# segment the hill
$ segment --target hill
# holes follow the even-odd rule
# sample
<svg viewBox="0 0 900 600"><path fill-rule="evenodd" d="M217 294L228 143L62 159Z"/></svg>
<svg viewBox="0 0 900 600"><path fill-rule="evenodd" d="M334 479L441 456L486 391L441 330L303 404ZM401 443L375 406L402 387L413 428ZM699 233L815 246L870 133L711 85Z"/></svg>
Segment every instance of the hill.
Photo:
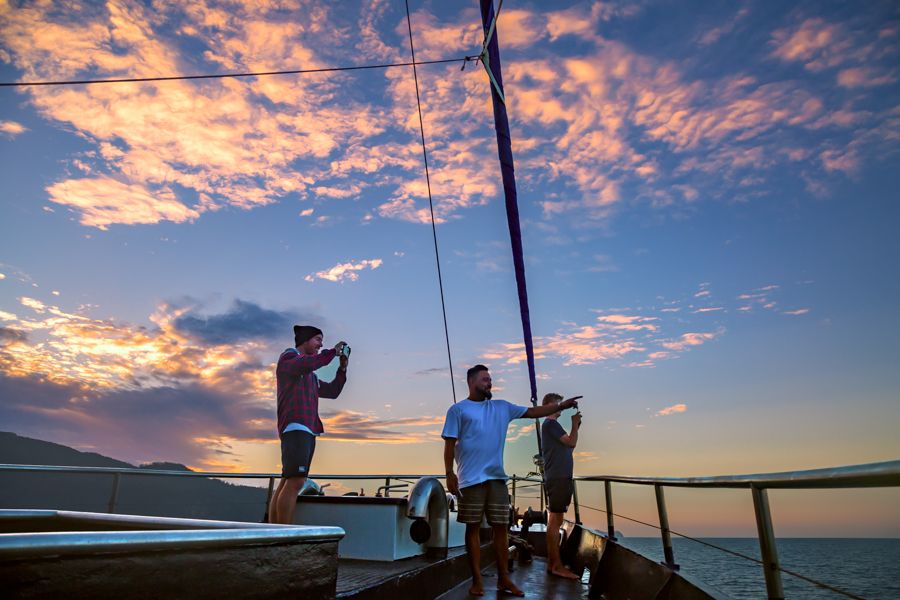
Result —
<svg viewBox="0 0 900 600"><path fill-rule="evenodd" d="M234 484L214 479L154 476L150 475L123 475L120 479L116 513L247 521L262 522L265 512L266 488ZM35 508L106 512L112 491L113 476L104 474L33 473L28 472L0 472L0 508ZM132 464L91 452L84 452L56 443L24 437L10 432L0 432L0 464L19 464L136 468ZM191 471L186 466L175 463L152 463L137 468Z"/></svg>

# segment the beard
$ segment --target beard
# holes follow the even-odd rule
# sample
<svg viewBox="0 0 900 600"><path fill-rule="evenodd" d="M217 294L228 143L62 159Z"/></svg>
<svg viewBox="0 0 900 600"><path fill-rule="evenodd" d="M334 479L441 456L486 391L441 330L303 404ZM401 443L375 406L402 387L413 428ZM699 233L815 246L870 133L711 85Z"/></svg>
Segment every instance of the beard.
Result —
<svg viewBox="0 0 900 600"><path fill-rule="evenodd" d="M483 392L486 400L491 400L492 398L492 392L489 390L487 390Z"/></svg>

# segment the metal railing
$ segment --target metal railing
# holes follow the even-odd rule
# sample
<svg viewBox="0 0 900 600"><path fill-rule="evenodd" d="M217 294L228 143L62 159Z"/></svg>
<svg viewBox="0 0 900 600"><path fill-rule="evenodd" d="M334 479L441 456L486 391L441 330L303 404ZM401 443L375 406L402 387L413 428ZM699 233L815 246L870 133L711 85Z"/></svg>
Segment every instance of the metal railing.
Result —
<svg viewBox="0 0 900 600"><path fill-rule="evenodd" d="M576 523L581 524L580 508L591 508L578 503L577 482L603 482L605 495L608 537L615 541L615 515L660 529L665 562L670 568L677 569L665 501L664 487L739 489L750 489L752 496L762 559L763 566L768 597L772 599L783 599L784 595L781 573L785 572L851 597L856 596L780 567L768 498L767 489L838 489L884 487L900 487L900 460L832 468L774 473L704 477L638 477L607 475L576 476L573 503ZM273 491L275 479L281 474L261 473L208 472L104 467L88 467L0 464L0 472L25 472L107 474L113 477L107 512L115 513L121 477L128 476L196 477L224 479L268 479L267 507ZM654 486L659 522L658 526L614 513L612 483ZM316 480L384 480L384 485L379 487L387 497L393 487L391 481L413 480L428 477L444 479L444 475L396 474L322 474L316 476ZM543 481L537 477L510 477L513 505L517 504L515 495L525 487L538 487L543 511ZM751 560L756 559L718 548ZM676 532L682 537L705 543Z"/></svg>
<svg viewBox="0 0 900 600"><path fill-rule="evenodd" d="M602 482L604 486L606 510L608 538L616 540L614 519L616 515L613 508L612 483L653 486L655 493L659 525L628 519L660 530L665 565L678 570L675 560L664 493L664 487L739 489L749 489L752 496L759 543L763 567L768 599L784 599L784 592L781 572L787 573L849 597L857 596L783 568L779 563L767 489L837 489L891 487L900 487L900 460L882 462L822 469L760 474L676 478L668 477L640 477L605 475L576 476L573 503L576 523L581 523L578 497L577 482ZM542 483L538 478L512 476L514 494L518 482ZM751 558L714 545L718 549L755 561ZM711 545L682 534L676 534L689 539Z"/></svg>
<svg viewBox="0 0 900 600"><path fill-rule="evenodd" d="M121 479L125 476L154 476L229 479L268 479L268 490L265 504L267 508L273 492L275 480L281 478L281 474L267 473L215 472L106 467L39 465L0 464L0 472L31 472L46 473L103 474L112 476L110 495L107 506L107 513L115 514ZM392 485L391 480L399 480L406 484L411 480L416 480L427 476L445 480L446 475L392 474L342 474L336 475L324 474L314 477L318 480L384 480L384 485L379 487L379 491L384 489L384 497L389 497L391 489L398 489L401 485Z"/></svg>

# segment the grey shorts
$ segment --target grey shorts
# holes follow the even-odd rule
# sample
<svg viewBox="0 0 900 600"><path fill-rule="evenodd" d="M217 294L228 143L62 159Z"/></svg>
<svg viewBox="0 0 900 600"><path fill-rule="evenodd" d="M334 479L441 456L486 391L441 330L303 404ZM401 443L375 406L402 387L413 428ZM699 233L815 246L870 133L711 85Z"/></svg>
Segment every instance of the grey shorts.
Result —
<svg viewBox="0 0 900 600"><path fill-rule="evenodd" d="M483 516L487 517L487 522L491 525L506 525L509 521L509 513L510 505L508 492L505 480L490 480L461 489L457 504L458 510L457 522L471 524L481 523Z"/></svg>
<svg viewBox="0 0 900 600"><path fill-rule="evenodd" d="M545 481L545 487L548 498L548 508L550 513L566 513L573 494L573 481L568 477L563 479L549 479Z"/></svg>

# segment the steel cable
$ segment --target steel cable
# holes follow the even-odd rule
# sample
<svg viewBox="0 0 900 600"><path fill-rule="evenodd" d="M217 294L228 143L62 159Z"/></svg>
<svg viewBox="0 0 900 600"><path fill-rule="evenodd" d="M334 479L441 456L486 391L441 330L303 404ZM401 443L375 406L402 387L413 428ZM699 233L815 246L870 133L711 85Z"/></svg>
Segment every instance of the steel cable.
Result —
<svg viewBox="0 0 900 600"><path fill-rule="evenodd" d="M428 196L436 262L439 284L443 320L449 367L451 383L453 403L456 403L455 381L453 375L452 359L450 346L444 293L435 222L432 194L430 184L430 177L427 154L417 72L409 6L409 1L405 0L406 12L412 61L413 72L415 85L418 114Z"/></svg>

